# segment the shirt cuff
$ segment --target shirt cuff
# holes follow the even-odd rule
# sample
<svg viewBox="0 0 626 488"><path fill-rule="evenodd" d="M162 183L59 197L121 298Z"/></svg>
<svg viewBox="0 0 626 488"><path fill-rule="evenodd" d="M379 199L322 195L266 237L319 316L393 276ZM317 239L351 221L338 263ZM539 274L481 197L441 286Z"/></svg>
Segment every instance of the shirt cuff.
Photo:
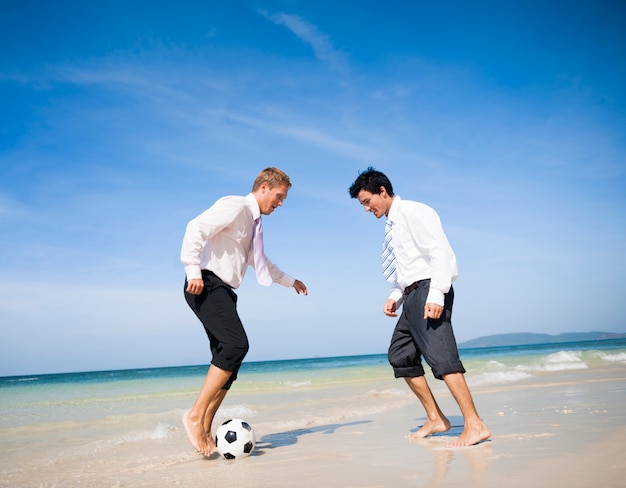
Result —
<svg viewBox="0 0 626 488"><path fill-rule="evenodd" d="M429 291L427 298L426 303L432 303L437 304L443 307L444 305L444 293L439 290L434 288L430 288Z"/></svg>
<svg viewBox="0 0 626 488"><path fill-rule="evenodd" d="M396 303L396 308L399 308L402 303L403 303L404 299L404 294L402 290L398 288L393 288L388 298L394 300Z"/></svg>
<svg viewBox="0 0 626 488"><path fill-rule="evenodd" d="M202 277L202 271L200 266L196 265L189 265L184 267L187 279L189 281L193 279L201 279Z"/></svg>
<svg viewBox="0 0 626 488"><path fill-rule="evenodd" d="M295 278L292 277L284 273L282 277L276 282L279 284L287 287L291 287L293 286L295 282Z"/></svg>

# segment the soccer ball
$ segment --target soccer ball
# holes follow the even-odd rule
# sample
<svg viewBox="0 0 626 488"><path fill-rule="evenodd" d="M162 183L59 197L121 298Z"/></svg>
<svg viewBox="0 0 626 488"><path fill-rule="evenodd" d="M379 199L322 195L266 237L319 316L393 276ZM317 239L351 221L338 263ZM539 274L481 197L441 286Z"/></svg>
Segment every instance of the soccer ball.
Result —
<svg viewBox="0 0 626 488"><path fill-rule="evenodd" d="M225 459L232 460L248 456L254 448L256 443L256 439L254 431L248 422L238 419L231 419L224 422L216 431L216 438L217 450Z"/></svg>

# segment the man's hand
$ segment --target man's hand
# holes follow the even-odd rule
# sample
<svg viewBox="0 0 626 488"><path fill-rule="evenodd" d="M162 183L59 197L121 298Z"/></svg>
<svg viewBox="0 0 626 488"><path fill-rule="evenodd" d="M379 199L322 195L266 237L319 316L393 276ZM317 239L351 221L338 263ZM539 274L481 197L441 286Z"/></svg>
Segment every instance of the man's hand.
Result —
<svg viewBox="0 0 626 488"><path fill-rule="evenodd" d="M293 285L293 286L298 294L301 294L308 295L307 287L301 281L297 280L296 279Z"/></svg>
<svg viewBox="0 0 626 488"><path fill-rule="evenodd" d="M196 295L197 295L201 294L204 289L204 284L203 279L190 279L192 280L188 280L188 285L186 291L191 294Z"/></svg>
<svg viewBox="0 0 626 488"><path fill-rule="evenodd" d="M392 299L389 299L385 302L383 310L384 314L390 317L397 317L396 309L397 305L396 301Z"/></svg>
<svg viewBox="0 0 626 488"><path fill-rule="evenodd" d="M438 319L441 317L443 310L443 306L433 303L426 303L424 311L424 319L432 318L433 319Z"/></svg>

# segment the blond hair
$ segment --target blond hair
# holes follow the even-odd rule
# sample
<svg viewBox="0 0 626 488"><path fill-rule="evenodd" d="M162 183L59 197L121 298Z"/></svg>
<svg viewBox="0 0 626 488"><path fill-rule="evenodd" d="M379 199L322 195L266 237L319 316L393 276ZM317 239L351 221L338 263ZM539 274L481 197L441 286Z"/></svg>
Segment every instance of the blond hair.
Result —
<svg viewBox="0 0 626 488"><path fill-rule="evenodd" d="M267 183L270 189L274 188L281 185L286 185L288 189L292 187L289 176L281 170L277 168L273 167L268 167L261 171L255 180L252 188L252 192L258 190L263 183Z"/></svg>

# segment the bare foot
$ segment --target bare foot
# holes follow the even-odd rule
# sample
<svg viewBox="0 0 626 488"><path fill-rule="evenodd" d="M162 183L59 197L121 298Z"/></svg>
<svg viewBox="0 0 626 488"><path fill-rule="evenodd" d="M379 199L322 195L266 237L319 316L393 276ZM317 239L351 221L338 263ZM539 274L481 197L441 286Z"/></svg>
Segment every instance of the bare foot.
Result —
<svg viewBox="0 0 626 488"><path fill-rule="evenodd" d="M211 453L212 454L217 451L217 446L215 438L210 434L207 434L207 443Z"/></svg>
<svg viewBox="0 0 626 488"><path fill-rule="evenodd" d="M203 427L201 421L195 421L190 417L190 413L189 411L184 414L182 421L188 437L193 447L200 453L206 456L209 456L215 451L210 445Z"/></svg>
<svg viewBox="0 0 626 488"><path fill-rule="evenodd" d="M472 424L466 423L464 430L458 438L446 445L447 448L472 446L491 438L491 433L482 421Z"/></svg>
<svg viewBox="0 0 626 488"><path fill-rule="evenodd" d="M446 417L440 419L435 421L427 420L425 424L417 431L409 434L409 439L421 439L436 433L442 433L447 431L451 428L450 423Z"/></svg>

